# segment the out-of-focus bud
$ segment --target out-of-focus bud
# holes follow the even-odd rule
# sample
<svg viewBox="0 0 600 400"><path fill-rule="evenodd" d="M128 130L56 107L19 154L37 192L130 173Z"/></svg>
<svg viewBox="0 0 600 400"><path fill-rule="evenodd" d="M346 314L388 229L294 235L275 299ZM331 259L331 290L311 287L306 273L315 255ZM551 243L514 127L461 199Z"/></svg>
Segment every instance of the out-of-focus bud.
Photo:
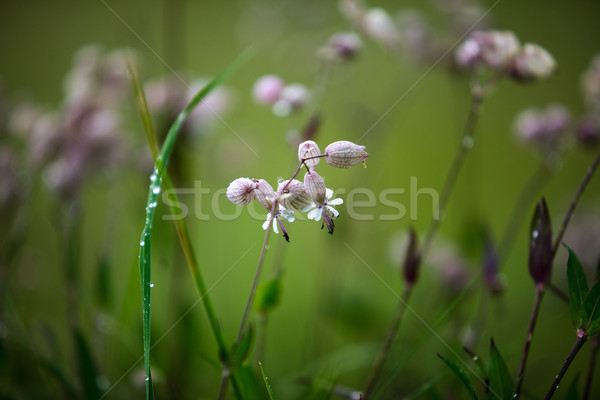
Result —
<svg viewBox="0 0 600 400"><path fill-rule="evenodd" d="M577 138L580 143L584 146L595 145L600 141L600 116L590 114L585 116L581 118L578 124L576 131Z"/></svg>
<svg viewBox="0 0 600 400"><path fill-rule="evenodd" d="M304 177L304 185L306 193L310 196L317 205L321 205L325 204L326 200L326 187L325 183L323 179L317 172L313 170L306 173Z"/></svg>
<svg viewBox="0 0 600 400"><path fill-rule="evenodd" d="M396 18L400 34L401 43L405 50L408 56L416 60L424 60L431 56L434 51L434 38L430 27L425 20L420 12L408 10L396 15Z"/></svg>
<svg viewBox="0 0 600 400"><path fill-rule="evenodd" d="M365 151L366 147L347 141L338 141L328 145L325 149L324 153L325 155L325 161L330 165L337 168L350 168L365 161L369 155Z"/></svg>
<svg viewBox="0 0 600 400"><path fill-rule="evenodd" d="M490 292L495 295L504 292L505 284L499 273L499 258L497 250L491 238L487 236L485 246L485 250L483 264L483 276L484 282Z"/></svg>
<svg viewBox="0 0 600 400"><path fill-rule="evenodd" d="M290 181L283 181L279 184L277 193L280 197L280 202L287 210L300 210L310 204L310 199L306 191L303 183L295 179Z"/></svg>
<svg viewBox="0 0 600 400"><path fill-rule="evenodd" d="M273 204L273 200L275 199L276 195L272 187L268 182L263 179L254 179L254 183L256 184L255 196L260 205L268 211L270 212L272 208Z"/></svg>
<svg viewBox="0 0 600 400"><path fill-rule="evenodd" d="M320 150L318 146L314 141L309 140L300 144L298 148L298 157L299 161L303 160L310 157L315 157L321 155ZM305 164L309 169L314 170L319 163L321 159L320 157L318 158L313 158L305 161Z"/></svg>
<svg viewBox="0 0 600 400"><path fill-rule="evenodd" d="M588 68L584 73L581 80L581 87L586 105L589 109L600 112L600 53L592 59Z"/></svg>
<svg viewBox="0 0 600 400"><path fill-rule="evenodd" d="M513 58L518 52L520 48L520 42L514 33L507 31L488 30L486 31L474 31L469 36L457 50L455 54L455 60L458 66L470 68L479 65L483 65L502 72L508 71Z"/></svg>
<svg viewBox="0 0 600 400"><path fill-rule="evenodd" d="M235 204L243 206L247 205L253 201L256 197L255 190L256 192L257 185L252 179L246 178L239 178L230 183L227 189L226 196L228 200Z"/></svg>
<svg viewBox="0 0 600 400"><path fill-rule="evenodd" d="M540 147L543 151L552 152L559 148L565 133L570 129L571 121L570 111L560 104L551 104L544 110L534 108L526 109L517 116L515 120L515 131L518 137L524 142L533 144Z"/></svg>
<svg viewBox="0 0 600 400"><path fill-rule="evenodd" d="M280 77L273 75L265 75L257 80L252 89L253 97L255 101L261 104L271 105L275 103L279 99L281 91L285 85L284 81Z"/></svg>
<svg viewBox="0 0 600 400"><path fill-rule="evenodd" d="M362 47L362 40L355 32L342 32L332 35L329 39L327 45L321 48L321 53L326 59L339 60L343 60L345 61L353 59Z"/></svg>
<svg viewBox="0 0 600 400"><path fill-rule="evenodd" d="M393 48L399 43L400 36L394 21L387 11L381 8L370 8L364 15L360 24L364 32L371 37L385 46Z"/></svg>
<svg viewBox="0 0 600 400"><path fill-rule="evenodd" d="M556 71L556 62L552 55L545 49L537 44L527 43L522 48L512 59L510 70L510 75L515 79L519 81L529 81L545 79L551 76Z"/></svg>
<svg viewBox="0 0 600 400"><path fill-rule="evenodd" d="M530 274L536 284L544 288L550 281L552 274L552 260L553 256L552 241L553 241L551 221L547 204L544 197L537 205L531 225L530 236L529 269Z"/></svg>
<svg viewBox="0 0 600 400"><path fill-rule="evenodd" d="M350 21L356 24L358 24L366 12L367 10L365 4L360 0L340 0L338 7L341 13Z"/></svg>
<svg viewBox="0 0 600 400"><path fill-rule="evenodd" d="M304 85L297 83L285 85L281 91L278 100L273 105L272 111L276 116L284 117L288 115L293 111L303 108L310 100L310 92Z"/></svg>
<svg viewBox="0 0 600 400"><path fill-rule="evenodd" d="M429 257L430 263L436 272L436 276L440 279L444 289L452 293L456 293L462 291L466 286L471 278L468 261L461 255L457 251L454 245L443 242L432 247L431 256Z"/></svg>
<svg viewBox="0 0 600 400"><path fill-rule="evenodd" d="M416 282L418 280L421 261L418 238L414 228L411 227L409 231L408 248L407 246L404 262L404 267L403 274L404 280L407 286L412 287Z"/></svg>

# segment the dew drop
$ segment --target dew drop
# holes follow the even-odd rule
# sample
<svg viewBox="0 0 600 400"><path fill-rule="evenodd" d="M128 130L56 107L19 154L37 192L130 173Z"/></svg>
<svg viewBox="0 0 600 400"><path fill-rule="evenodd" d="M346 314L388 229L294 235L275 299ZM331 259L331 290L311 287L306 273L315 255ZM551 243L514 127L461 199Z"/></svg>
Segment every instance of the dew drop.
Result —
<svg viewBox="0 0 600 400"><path fill-rule="evenodd" d="M141 240L143 241L140 241L140 246L144 246L145 245L145 241Z"/></svg>
<svg viewBox="0 0 600 400"><path fill-rule="evenodd" d="M267 249L269 249L269 245L265 245L265 249L269 250Z"/></svg>
<svg viewBox="0 0 600 400"><path fill-rule="evenodd" d="M154 187L152 190L153 194L159 194L160 192L160 187L158 186Z"/></svg>
<svg viewBox="0 0 600 400"><path fill-rule="evenodd" d="M535 240L539 235L539 233L536 229L534 232L533 230L532 236Z"/></svg>
<svg viewBox="0 0 600 400"><path fill-rule="evenodd" d="M474 146L474 140L472 136L465 136L462 141L463 148L470 149Z"/></svg>
<svg viewBox="0 0 600 400"><path fill-rule="evenodd" d="M154 287L154 283L152 282L151 281L149 285L151 289L152 288Z"/></svg>
<svg viewBox="0 0 600 400"><path fill-rule="evenodd" d="M145 378L145 381L149 381L149 377L147 375Z"/></svg>
<svg viewBox="0 0 600 400"><path fill-rule="evenodd" d="M155 182L157 178L156 172L154 173L150 176L150 180L151 182Z"/></svg>

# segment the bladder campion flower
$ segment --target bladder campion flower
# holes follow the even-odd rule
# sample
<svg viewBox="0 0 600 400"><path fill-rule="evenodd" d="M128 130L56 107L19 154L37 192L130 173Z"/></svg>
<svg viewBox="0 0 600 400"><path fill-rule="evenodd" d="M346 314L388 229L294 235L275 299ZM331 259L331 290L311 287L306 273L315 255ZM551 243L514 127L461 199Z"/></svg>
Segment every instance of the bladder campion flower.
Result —
<svg viewBox="0 0 600 400"><path fill-rule="evenodd" d="M320 150L318 146L314 141L309 140L300 144L298 148L298 157L301 162L304 160L304 163L309 169L314 170L319 163L321 158L314 158L307 160L305 159L307 158L320 156L321 154Z"/></svg>
<svg viewBox="0 0 600 400"><path fill-rule="evenodd" d="M243 206L250 204L256 197L255 192L257 185L254 181L248 178L239 178L231 182L227 190L226 196L232 203Z"/></svg>
<svg viewBox="0 0 600 400"><path fill-rule="evenodd" d="M313 220L320 221L323 216L323 222L321 229L327 224L328 229L328 233L333 234L335 226L333 220L334 217L339 217L339 212L332 206L335 206L343 204L343 200L339 198L332 199L333 195L333 191L327 187L322 203L316 201L303 209L303 211L307 212L307 217Z"/></svg>
<svg viewBox="0 0 600 400"><path fill-rule="evenodd" d="M360 163L362 163L370 156L365 151L366 147L347 141L338 141L328 145L325 149L324 153L325 155L325 161L330 165L337 168L350 168Z"/></svg>
<svg viewBox="0 0 600 400"><path fill-rule="evenodd" d="M296 179L290 181L281 181L279 184L277 193L279 197L281 204L284 207L289 210L300 210L302 209L311 203L308 195L305 190L304 184Z"/></svg>

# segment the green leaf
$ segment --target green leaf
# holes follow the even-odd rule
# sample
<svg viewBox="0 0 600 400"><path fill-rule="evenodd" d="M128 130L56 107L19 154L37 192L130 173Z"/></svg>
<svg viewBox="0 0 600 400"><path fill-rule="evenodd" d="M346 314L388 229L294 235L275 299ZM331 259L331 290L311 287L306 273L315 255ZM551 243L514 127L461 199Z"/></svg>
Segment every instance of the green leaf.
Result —
<svg viewBox="0 0 600 400"><path fill-rule="evenodd" d="M251 323L246 330L240 342L233 345L231 350L230 367L233 371L239 365L243 363L247 360L254 337L254 329Z"/></svg>
<svg viewBox="0 0 600 400"><path fill-rule="evenodd" d="M238 380L242 398L249 400L264 400L264 392L260 384L259 385L259 380L250 366L246 364L241 364L236 370L236 377Z"/></svg>
<svg viewBox="0 0 600 400"><path fill-rule="evenodd" d="M502 357L492 338L491 340L490 349L490 370L489 374L490 384L490 388L489 397L495 399L499 398L503 400L512 400L513 396L514 386L512 378Z"/></svg>
<svg viewBox="0 0 600 400"><path fill-rule="evenodd" d="M581 313L582 315L582 327L588 337L594 335L600 331L600 279L592 287L583 301Z"/></svg>
<svg viewBox="0 0 600 400"><path fill-rule="evenodd" d="M478 400L473 386L470 378L466 372L453 362L449 360L438 354L438 356L452 371L459 379L462 383L468 393L470 398L474 400Z"/></svg>
<svg viewBox="0 0 600 400"><path fill-rule="evenodd" d="M582 266L577 256L572 249L565 245L564 245L568 251L567 272L571 317L574 327L577 329L581 328L582 320L582 304L588 292L588 283Z"/></svg>
<svg viewBox="0 0 600 400"><path fill-rule="evenodd" d="M281 299L282 285L281 279L276 278L271 280L266 281L260 285L257 289L256 294L254 305L255 310L262 313L266 313L271 311L275 309L278 305Z"/></svg>
<svg viewBox="0 0 600 400"><path fill-rule="evenodd" d="M566 395L565 400L579 400L580 398L577 389L579 377L579 373L578 373L573 380L568 390Z"/></svg>
<svg viewBox="0 0 600 400"><path fill-rule="evenodd" d="M269 397L270 400L274 400L272 389L268 381L268 379L265 373L261 362L259 360L259 365L260 369Z"/></svg>
<svg viewBox="0 0 600 400"><path fill-rule="evenodd" d="M97 384L96 378L98 375L96 364L93 359L92 354L85 338L79 329L75 328L74 331L75 342L76 346L79 371L83 391L85 399L100 398L102 394Z"/></svg>

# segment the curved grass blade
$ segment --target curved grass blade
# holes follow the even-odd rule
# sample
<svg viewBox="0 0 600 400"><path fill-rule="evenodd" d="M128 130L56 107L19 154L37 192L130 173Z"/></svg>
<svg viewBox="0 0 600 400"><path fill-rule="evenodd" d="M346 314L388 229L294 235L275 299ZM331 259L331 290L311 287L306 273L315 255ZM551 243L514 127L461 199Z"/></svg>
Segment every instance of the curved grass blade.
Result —
<svg viewBox="0 0 600 400"><path fill-rule="evenodd" d="M582 329L584 329L587 337L592 336L600 331L600 281L597 281L592 287L585 297L583 301L581 315L582 313Z"/></svg>
<svg viewBox="0 0 600 400"><path fill-rule="evenodd" d="M478 400L473 386L470 378L467 373L456 364L448 359L444 357L437 353L438 356L450 369L459 379L468 393L470 398L473 400Z"/></svg>
<svg viewBox="0 0 600 400"><path fill-rule="evenodd" d="M491 340L490 349L490 371L489 375L490 383L490 398L494 399L499 398L503 400L512 400L514 388L512 379L505 363L492 338Z"/></svg>
<svg viewBox="0 0 600 400"><path fill-rule="evenodd" d="M234 70L247 56L248 52L246 52L223 72L209 83L195 95L185 108L180 113L168 131L165 141L155 160L155 168L151 176L147 201L145 222L140 241L139 262L142 291L143 313L143 339L145 372L146 390L146 398L150 400L154 399L152 384L152 378L150 368L150 315L151 281L151 234L155 210L166 168L173 146L186 118L198 104Z"/></svg>
<svg viewBox="0 0 600 400"><path fill-rule="evenodd" d="M261 362L259 360L259 365L262 376L268 393L269 397L270 400L274 400L274 397L271 386L268 381L268 379L265 373Z"/></svg>

